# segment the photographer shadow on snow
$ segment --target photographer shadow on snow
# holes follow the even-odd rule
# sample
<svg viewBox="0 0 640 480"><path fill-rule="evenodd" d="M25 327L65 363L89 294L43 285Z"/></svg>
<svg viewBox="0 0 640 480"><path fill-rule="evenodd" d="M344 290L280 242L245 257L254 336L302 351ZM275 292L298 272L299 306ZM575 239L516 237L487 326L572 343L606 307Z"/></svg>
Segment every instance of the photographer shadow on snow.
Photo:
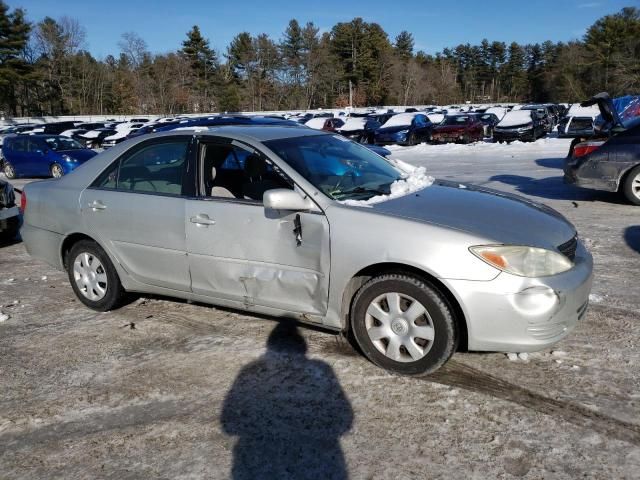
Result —
<svg viewBox="0 0 640 480"><path fill-rule="evenodd" d="M242 369L225 399L221 416L221 423L225 433L238 437L233 452L232 479L282 478L308 479L348 479L347 469L339 438L352 428L353 410L330 365L320 360L310 359L306 356L307 344L293 321L280 321L267 340L267 351L259 358Z"/></svg>
<svg viewBox="0 0 640 480"><path fill-rule="evenodd" d="M640 254L640 225L636 225L634 226L630 226L625 229L624 236L625 241L628 246L636 252Z"/></svg>

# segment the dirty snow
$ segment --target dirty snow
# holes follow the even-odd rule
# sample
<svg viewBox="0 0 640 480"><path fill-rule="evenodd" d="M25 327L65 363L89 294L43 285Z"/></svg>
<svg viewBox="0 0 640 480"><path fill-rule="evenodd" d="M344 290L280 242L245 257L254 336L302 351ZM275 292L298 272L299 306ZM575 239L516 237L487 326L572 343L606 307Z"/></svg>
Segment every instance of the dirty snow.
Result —
<svg viewBox="0 0 640 480"><path fill-rule="evenodd" d="M0 322L3 322L7 321L10 317L9 315L4 313L0 311Z"/></svg>

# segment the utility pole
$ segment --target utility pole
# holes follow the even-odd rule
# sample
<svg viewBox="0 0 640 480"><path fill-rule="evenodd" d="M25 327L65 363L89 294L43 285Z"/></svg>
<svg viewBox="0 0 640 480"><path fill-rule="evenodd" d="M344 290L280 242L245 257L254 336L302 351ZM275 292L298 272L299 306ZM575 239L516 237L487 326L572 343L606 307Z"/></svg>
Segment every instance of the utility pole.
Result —
<svg viewBox="0 0 640 480"><path fill-rule="evenodd" d="M353 97L352 86L352 82L350 78L349 80L349 105L352 109L353 105Z"/></svg>

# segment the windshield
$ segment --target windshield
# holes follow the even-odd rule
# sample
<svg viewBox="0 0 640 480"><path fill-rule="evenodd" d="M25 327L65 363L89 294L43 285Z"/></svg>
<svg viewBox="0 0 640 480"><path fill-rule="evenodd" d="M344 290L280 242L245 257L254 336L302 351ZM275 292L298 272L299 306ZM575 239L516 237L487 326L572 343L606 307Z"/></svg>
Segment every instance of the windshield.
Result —
<svg viewBox="0 0 640 480"><path fill-rule="evenodd" d="M463 125L469 123L469 121L470 117L466 115L458 115L454 116L449 116L445 117L445 118L441 124L442 125L450 125L448 126L455 125Z"/></svg>
<svg viewBox="0 0 640 480"><path fill-rule="evenodd" d="M49 148L55 151L75 150L80 149L84 149L85 147L75 140L70 138L58 137L53 137L49 138L46 138L45 141Z"/></svg>
<svg viewBox="0 0 640 480"><path fill-rule="evenodd" d="M268 141L264 144L307 180L329 197L336 200L345 200L350 199L365 200L374 196L390 193L390 185L404 176L383 158L367 148L338 135L320 135L296 137Z"/></svg>

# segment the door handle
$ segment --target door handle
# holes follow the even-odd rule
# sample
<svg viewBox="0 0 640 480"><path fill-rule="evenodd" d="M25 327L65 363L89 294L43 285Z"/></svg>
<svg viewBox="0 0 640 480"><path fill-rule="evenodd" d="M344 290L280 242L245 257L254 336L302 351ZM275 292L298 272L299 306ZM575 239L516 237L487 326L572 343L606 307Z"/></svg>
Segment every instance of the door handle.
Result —
<svg viewBox="0 0 640 480"><path fill-rule="evenodd" d="M205 226L214 225L215 221L209 218L209 216L205 214L199 214L196 216L190 217L190 222L195 224L199 226Z"/></svg>
<svg viewBox="0 0 640 480"><path fill-rule="evenodd" d="M108 207L99 200L97 200L92 202L88 205L93 211L104 210Z"/></svg>

